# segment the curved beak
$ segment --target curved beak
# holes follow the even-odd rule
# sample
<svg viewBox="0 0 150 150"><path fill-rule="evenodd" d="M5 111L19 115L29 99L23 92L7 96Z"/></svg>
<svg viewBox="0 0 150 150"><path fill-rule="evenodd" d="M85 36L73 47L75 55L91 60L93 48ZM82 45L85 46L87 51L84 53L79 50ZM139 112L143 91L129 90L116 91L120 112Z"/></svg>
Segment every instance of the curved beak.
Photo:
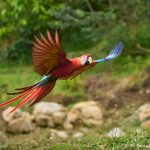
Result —
<svg viewBox="0 0 150 150"><path fill-rule="evenodd" d="M88 65L92 63L92 58L90 57L86 60L85 65Z"/></svg>

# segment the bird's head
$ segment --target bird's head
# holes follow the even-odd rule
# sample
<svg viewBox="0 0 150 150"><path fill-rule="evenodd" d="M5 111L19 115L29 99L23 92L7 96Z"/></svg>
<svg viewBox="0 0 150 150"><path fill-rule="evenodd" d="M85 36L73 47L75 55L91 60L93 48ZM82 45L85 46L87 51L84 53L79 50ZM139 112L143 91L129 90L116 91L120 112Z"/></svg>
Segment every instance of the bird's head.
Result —
<svg viewBox="0 0 150 150"><path fill-rule="evenodd" d="M81 62L82 67L84 65L88 65L92 63L92 59L91 54L84 54L86 55L83 55L80 57L81 59L80 58Z"/></svg>

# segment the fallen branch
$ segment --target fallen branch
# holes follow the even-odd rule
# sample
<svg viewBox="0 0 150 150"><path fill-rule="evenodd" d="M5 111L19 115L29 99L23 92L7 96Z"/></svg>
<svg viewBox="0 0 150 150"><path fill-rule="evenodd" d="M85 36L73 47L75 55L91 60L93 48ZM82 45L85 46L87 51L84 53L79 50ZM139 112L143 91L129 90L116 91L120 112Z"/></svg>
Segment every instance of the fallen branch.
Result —
<svg viewBox="0 0 150 150"><path fill-rule="evenodd" d="M137 42L136 47L141 50L146 52L150 52L150 49L145 48L141 45L138 43Z"/></svg>

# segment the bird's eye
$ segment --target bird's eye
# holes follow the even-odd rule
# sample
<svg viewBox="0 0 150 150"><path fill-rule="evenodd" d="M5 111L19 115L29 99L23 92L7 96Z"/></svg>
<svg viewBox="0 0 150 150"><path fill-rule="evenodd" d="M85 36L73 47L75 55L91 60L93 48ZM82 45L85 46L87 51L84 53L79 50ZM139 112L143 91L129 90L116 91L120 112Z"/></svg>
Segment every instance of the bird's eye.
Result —
<svg viewBox="0 0 150 150"><path fill-rule="evenodd" d="M89 57L88 60L90 64L92 63L92 59L93 58Z"/></svg>

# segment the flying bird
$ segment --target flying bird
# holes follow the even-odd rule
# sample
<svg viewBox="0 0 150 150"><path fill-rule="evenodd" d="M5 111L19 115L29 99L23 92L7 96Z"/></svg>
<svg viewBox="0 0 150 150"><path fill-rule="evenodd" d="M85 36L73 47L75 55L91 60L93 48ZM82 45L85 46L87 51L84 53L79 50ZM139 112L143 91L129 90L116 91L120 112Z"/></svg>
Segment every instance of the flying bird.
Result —
<svg viewBox="0 0 150 150"><path fill-rule="evenodd" d="M33 49L32 53L33 63L35 71L43 77L39 82L33 85L26 87L15 89L19 91L14 93L9 93L7 94L14 95L18 95L17 97L10 99L10 100L0 104L0 108L7 105L20 99L21 98L23 98L21 102L15 107L12 109L10 113L15 111L17 109L24 105L25 103L30 102L29 107L39 101L49 93L52 91L55 85L57 80L66 80L73 79L79 75L83 72L95 66L96 64L110 60L111 60L117 57L121 54L123 47L123 43L121 42L113 48L107 57L97 60L92 60L92 55L90 54L86 54L76 58L71 59L67 58L66 53L62 48L60 42L58 35L58 33L56 30L55 37L55 41L48 30L47 32L47 37L40 33L40 38L39 38L35 36L35 38L36 42L33 42Z"/></svg>

